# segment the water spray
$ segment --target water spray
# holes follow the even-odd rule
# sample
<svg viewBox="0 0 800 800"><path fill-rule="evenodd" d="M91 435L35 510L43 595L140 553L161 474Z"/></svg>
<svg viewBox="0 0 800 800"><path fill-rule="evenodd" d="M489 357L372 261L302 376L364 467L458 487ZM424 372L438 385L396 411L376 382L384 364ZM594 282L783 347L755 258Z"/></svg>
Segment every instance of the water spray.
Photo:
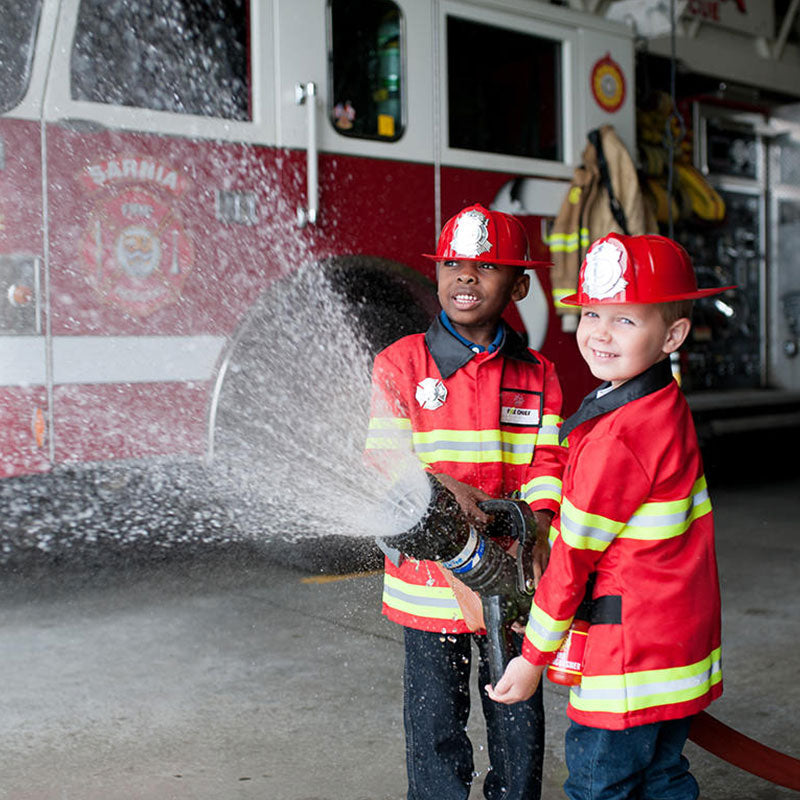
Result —
<svg viewBox="0 0 800 800"><path fill-rule="evenodd" d="M453 494L429 474L431 494L429 503L415 525L403 533L378 539L379 544L389 557L396 553L419 560L433 560L478 594L481 598L487 635L490 672L493 684L499 680L514 653L511 640L511 624L527 618L534 590L532 553L536 538L536 522L532 511L525 501L494 499L477 503L482 510L495 516L489 533L479 533L469 522ZM519 541L516 558L491 539L492 535L508 536ZM396 509L406 505L400 492L391 502Z"/></svg>

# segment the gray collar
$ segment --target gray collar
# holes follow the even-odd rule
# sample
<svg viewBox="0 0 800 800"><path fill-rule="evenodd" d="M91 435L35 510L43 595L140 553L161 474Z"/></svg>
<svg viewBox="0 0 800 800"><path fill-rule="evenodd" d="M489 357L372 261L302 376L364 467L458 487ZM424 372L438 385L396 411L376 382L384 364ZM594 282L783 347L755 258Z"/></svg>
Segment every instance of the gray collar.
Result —
<svg viewBox="0 0 800 800"><path fill-rule="evenodd" d="M559 432L559 442L562 443L569 433L584 422L617 409L628 403L666 387L673 379L670 363L668 358L654 364L642 373L613 390L598 397L597 394L610 386L610 382L605 382L585 397L577 411L563 422Z"/></svg>

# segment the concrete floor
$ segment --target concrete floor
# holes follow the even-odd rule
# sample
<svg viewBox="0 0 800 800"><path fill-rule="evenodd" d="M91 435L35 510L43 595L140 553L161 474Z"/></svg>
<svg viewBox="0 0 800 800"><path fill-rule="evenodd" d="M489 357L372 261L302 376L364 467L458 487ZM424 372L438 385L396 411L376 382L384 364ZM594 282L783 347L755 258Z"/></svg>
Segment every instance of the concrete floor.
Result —
<svg viewBox="0 0 800 800"><path fill-rule="evenodd" d="M20 575L8 570L0 587L0 617L2 621L0 716L0 799L17 800L400 800L406 796L401 708L401 631L379 616L380 575L319 579L261 558L219 553L124 569L53 569ZM769 745L800 758L798 659L800 612L797 578L800 539L797 535L798 479L736 478L712 483L723 591L725 696L710 709L720 720ZM706 800L772 800L798 796L730 766L689 743L686 750ZM565 695L548 683L545 800L562 797ZM472 718L478 776L472 796L477 799L486 761L480 719Z"/></svg>

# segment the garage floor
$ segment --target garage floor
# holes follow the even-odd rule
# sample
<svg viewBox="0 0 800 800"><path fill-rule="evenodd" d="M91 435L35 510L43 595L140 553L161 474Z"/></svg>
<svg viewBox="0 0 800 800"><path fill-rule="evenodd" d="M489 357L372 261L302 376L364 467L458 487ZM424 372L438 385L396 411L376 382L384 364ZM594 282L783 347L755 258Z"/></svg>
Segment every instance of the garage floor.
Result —
<svg viewBox="0 0 800 800"><path fill-rule="evenodd" d="M6 567L0 593L2 626L0 716L0 797L12 800L245 800L400 800L405 797L404 750L401 714L401 638L399 629L379 616L380 575L316 577L277 563L266 554L214 551L152 563L85 569L76 564L28 570ZM713 483L724 606L724 697L710 708L715 716L751 737L800 758L799 602L797 578L800 549L797 478L745 477L737 469ZM705 800L772 800L798 796L726 764L690 743L686 748ZM548 683L545 799L562 797L565 693ZM476 748L475 799L487 766L480 719L469 721Z"/></svg>

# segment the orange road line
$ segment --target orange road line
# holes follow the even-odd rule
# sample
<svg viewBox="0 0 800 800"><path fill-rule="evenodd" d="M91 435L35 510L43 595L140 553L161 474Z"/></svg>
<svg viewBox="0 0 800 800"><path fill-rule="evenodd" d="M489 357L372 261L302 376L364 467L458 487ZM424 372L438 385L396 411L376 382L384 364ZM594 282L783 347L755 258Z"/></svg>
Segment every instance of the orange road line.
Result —
<svg viewBox="0 0 800 800"><path fill-rule="evenodd" d="M382 574L383 570L375 570L364 572L358 572L336 575L324 575L305 577L300 579L300 583L311 584L319 584L372 576Z"/></svg>

